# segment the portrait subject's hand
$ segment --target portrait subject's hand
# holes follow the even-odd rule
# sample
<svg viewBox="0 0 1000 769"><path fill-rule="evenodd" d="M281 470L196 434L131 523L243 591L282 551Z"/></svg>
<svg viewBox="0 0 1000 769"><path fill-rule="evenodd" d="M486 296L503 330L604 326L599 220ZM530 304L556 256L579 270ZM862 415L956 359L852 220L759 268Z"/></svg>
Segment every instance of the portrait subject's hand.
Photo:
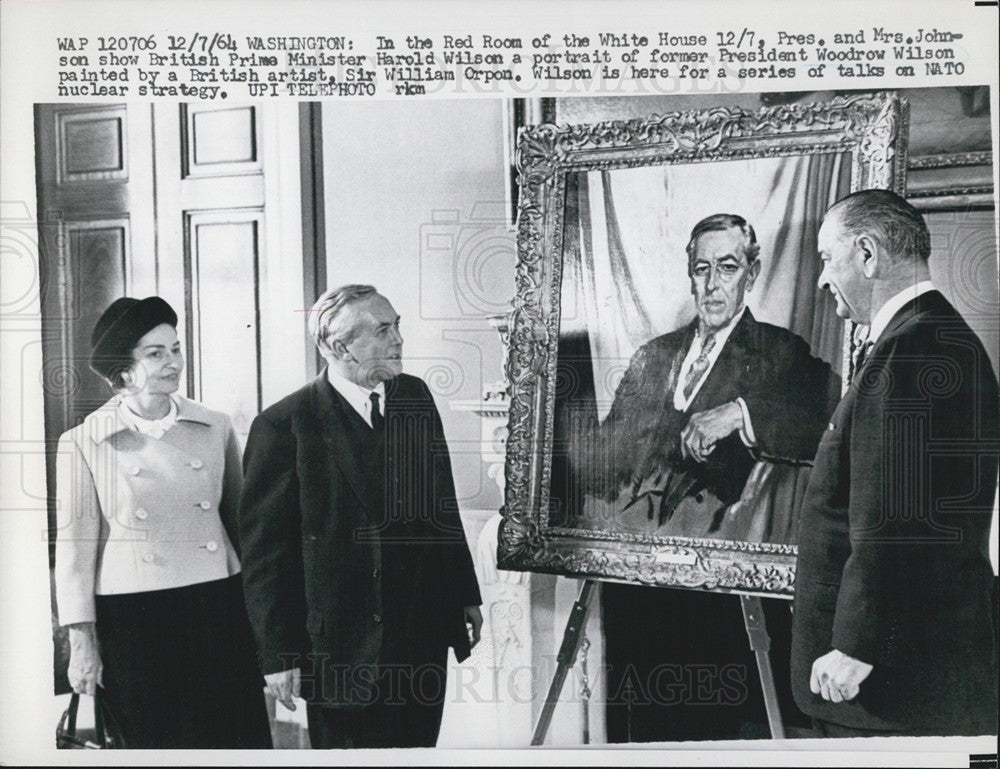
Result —
<svg viewBox="0 0 1000 769"><path fill-rule="evenodd" d="M276 700L280 702L288 709L292 711L297 710L293 698L300 697L300 681L301 675L299 667L289 670L266 674L264 678L269 691Z"/></svg>
<svg viewBox="0 0 1000 769"><path fill-rule="evenodd" d="M470 644L473 648L479 643L481 636L481 629L483 622L482 615L479 606L466 606L463 610L465 621L469 635Z"/></svg>
<svg viewBox="0 0 1000 769"><path fill-rule="evenodd" d="M873 666L845 654L835 649L820 657L813 663L810 681L810 689L815 694L819 694L826 700L836 703L850 700L858 695L861 683L871 674Z"/></svg>
<svg viewBox="0 0 1000 769"><path fill-rule="evenodd" d="M103 669L96 632L95 623L91 622L69 625L69 634L70 656L67 673L69 684L75 692L93 696L97 685L103 685L102 677Z"/></svg>
<svg viewBox="0 0 1000 769"><path fill-rule="evenodd" d="M687 425L681 432L681 452L683 457L689 457L698 462L705 462L714 449L717 442L743 427L743 412L738 403L734 401L692 415Z"/></svg>

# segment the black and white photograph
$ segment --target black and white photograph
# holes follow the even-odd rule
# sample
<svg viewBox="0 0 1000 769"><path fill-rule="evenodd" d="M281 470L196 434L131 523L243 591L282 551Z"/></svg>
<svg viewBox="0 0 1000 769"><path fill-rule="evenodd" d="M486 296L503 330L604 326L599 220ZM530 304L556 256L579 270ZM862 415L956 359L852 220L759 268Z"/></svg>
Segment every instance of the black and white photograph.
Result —
<svg viewBox="0 0 1000 769"><path fill-rule="evenodd" d="M492 89L461 91L488 62L454 68L466 80L403 98L241 98L237 94L154 98L24 95L3 116L6 186L3 196L4 498L5 562L5 703L22 762L222 760L391 763L520 760L611 763L644 759L726 761L710 751L738 751L754 763L793 749L812 762L996 758L1000 297L995 198L996 72L977 80L862 78L809 88L804 69L784 86L744 79L742 88ZM545 23L489 27L497 56L583 49L583 30L556 41L514 29L555 29L549 4ZM440 43L386 25L377 55L422 58ZM79 61L92 44L61 38L59 56ZM452 31L433 18L458 51L469 20ZM690 49L680 26L658 38ZM866 22L855 45L876 43ZM623 34L621 47L654 45ZM27 684L26 705L7 702Z"/></svg>

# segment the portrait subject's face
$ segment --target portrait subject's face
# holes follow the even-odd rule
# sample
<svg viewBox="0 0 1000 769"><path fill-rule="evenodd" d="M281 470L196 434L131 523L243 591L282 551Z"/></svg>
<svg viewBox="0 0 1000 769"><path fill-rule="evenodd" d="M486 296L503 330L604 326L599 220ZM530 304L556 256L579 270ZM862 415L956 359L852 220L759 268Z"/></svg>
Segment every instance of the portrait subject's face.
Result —
<svg viewBox="0 0 1000 769"><path fill-rule="evenodd" d="M184 362L176 330L173 326L163 323L151 330L138 341L132 352L134 363L132 369L134 385L139 391L154 394L172 394L178 390Z"/></svg>
<svg viewBox="0 0 1000 769"><path fill-rule="evenodd" d="M399 328L400 317L390 302L383 296L377 294L371 298L353 305L350 311L358 314L353 338L345 347L356 365L359 383L369 386L391 379L400 374L402 370L401 358L403 341Z"/></svg>
<svg viewBox="0 0 1000 769"><path fill-rule="evenodd" d="M836 312L839 317L866 325L870 323L871 286L863 274L864 257L854 238L845 235L838 215L834 213L826 218L821 226L817 237L819 254L824 266L818 280L818 288L829 290L836 300Z"/></svg>
<svg viewBox="0 0 1000 769"><path fill-rule="evenodd" d="M698 316L703 328L716 329L727 325L743 307L746 293L750 291L760 270L759 260L750 265L744 253L744 237L741 230L733 229L707 232L698 237L693 256L689 259L689 273Z"/></svg>

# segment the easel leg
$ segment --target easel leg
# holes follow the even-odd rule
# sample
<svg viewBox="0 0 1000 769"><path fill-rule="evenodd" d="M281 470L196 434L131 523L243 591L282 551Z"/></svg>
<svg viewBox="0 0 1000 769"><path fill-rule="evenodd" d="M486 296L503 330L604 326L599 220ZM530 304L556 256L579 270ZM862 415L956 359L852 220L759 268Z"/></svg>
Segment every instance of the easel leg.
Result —
<svg viewBox="0 0 1000 769"><path fill-rule="evenodd" d="M566 676L575 663L593 592L598 582L592 580L585 580L581 588L578 598L569 615L561 647L557 657L557 668L549 689L545 702L539 716L531 742L532 746L542 745L549 727L554 710L559 698Z"/></svg>
<svg viewBox="0 0 1000 769"><path fill-rule="evenodd" d="M751 649L754 651L758 667L767 715L772 737L776 739L784 739L785 735L781 718L773 672L769 657L770 641L767 631L761 600L758 596L740 595L741 604Z"/></svg>

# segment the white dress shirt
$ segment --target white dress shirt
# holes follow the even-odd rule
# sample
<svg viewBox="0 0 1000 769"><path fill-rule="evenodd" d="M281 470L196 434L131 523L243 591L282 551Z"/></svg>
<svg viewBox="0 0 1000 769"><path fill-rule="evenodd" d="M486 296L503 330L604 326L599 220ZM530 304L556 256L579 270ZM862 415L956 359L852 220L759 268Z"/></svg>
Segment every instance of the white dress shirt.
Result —
<svg viewBox="0 0 1000 769"><path fill-rule="evenodd" d="M742 318L746 311L745 305L731 320L727 325L715 331L715 345L707 355L708 366L687 399L684 395L684 387L688 374L702 350L702 337L696 335L682 363L674 393L674 407L679 411L685 411L693 401L709 376L727 341L733 330ZM739 405L743 415L743 427L740 431L740 437L747 446L755 446L756 440L747 406L742 398L738 397L734 400Z"/></svg>
<svg viewBox="0 0 1000 769"><path fill-rule="evenodd" d="M351 382L334 371L332 367L328 367L328 380L334 388L366 422L371 428L372 424L372 404L370 398L371 392L379 394L379 403L380 413L384 415L385 403L385 386L381 381L376 387L370 390Z"/></svg>

